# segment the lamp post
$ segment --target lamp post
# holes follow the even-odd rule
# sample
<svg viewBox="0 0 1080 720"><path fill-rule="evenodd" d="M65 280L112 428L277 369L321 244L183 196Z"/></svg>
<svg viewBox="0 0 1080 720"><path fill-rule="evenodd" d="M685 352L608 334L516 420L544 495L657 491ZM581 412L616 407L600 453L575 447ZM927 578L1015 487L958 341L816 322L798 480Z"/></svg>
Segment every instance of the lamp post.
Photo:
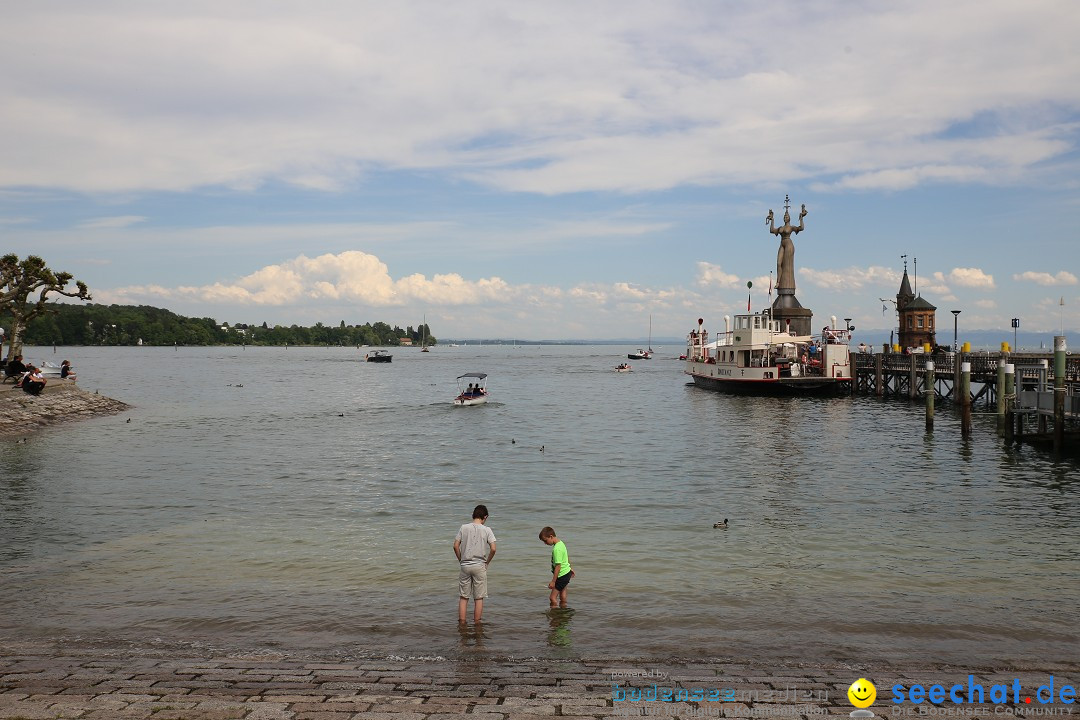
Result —
<svg viewBox="0 0 1080 720"><path fill-rule="evenodd" d="M961 312L961 310L952 310L951 312L954 316L954 352L958 352L958 316Z"/></svg>
<svg viewBox="0 0 1080 720"><path fill-rule="evenodd" d="M1014 353L1017 349L1017 330L1020 325L1020 318L1013 318L1011 321L1014 332L1014 338L1013 349Z"/></svg>

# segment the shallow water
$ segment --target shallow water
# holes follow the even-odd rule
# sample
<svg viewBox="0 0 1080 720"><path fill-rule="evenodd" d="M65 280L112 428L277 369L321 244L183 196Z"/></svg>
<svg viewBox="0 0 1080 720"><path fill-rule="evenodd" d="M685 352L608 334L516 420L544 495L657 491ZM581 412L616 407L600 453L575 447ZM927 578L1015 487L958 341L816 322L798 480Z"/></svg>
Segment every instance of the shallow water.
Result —
<svg viewBox="0 0 1080 720"><path fill-rule="evenodd" d="M396 350L391 365L363 363L357 348L121 348L27 349L29 360L72 359L83 387L136 405L130 413L37 432L26 444L0 445L0 637L11 639L73 638L350 654L550 656L722 657L974 661L1076 659L1080 613L1080 536L1075 529L1080 468L1027 448L1007 449L995 438L992 416L977 416L973 438L961 441L956 416L939 409L936 433L924 434L921 406L869 398L805 400L728 397L688 386L675 348L665 348L627 374L612 372L631 348L614 346L470 347ZM457 630L453 535L477 502L487 503L498 544L482 632ZM550 524L567 543L577 576L570 587L571 612L547 611L548 549L536 535ZM488 371L492 403L472 408L451 407L457 374Z"/></svg>

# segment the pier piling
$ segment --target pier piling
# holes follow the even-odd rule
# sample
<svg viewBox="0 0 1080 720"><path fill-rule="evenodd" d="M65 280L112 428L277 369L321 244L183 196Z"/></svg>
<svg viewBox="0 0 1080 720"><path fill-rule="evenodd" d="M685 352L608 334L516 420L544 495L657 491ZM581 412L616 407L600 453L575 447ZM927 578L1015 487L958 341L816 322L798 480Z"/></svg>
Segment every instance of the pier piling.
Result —
<svg viewBox="0 0 1080 720"><path fill-rule="evenodd" d="M970 436L972 427L972 408L970 391L971 381L971 362L963 362L961 365L961 381L959 389L962 408L961 431L963 437L966 438Z"/></svg>
<svg viewBox="0 0 1080 720"><path fill-rule="evenodd" d="M997 431L999 436L1006 432L1005 427L1006 417L1007 413L1005 399L1005 356L1003 352L998 364L997 371L996 391Z"/></svg>
<svg viewBox="0 0 1080 720"><path fill-rule="evenodd" d="M1014 413L1015 365L1011 363L1000 363L999 368L999 376L1004 378L998 398L998 406L1003 409L1004 431L1004 437L1006 444L1013 444L1015 437L1014 432L1016 413Z"/></svg>
<svg viewBox="0 0 1080 720"><path fill-rule="evenodd" d="M1054 421L1053 450L1056 456L1060 456L1064 446L1064 417L1066 346L1066 339L1064 335L1054 336Z"/></svg>
<svg viewBox="0 0 1080 720"><path fill-rule="evenodd" d="M934 408L936 387L935 376L935 366L933 361L927 361L926 365L925 382L926 422L926 432L932 432L934 424Z"/></svg>

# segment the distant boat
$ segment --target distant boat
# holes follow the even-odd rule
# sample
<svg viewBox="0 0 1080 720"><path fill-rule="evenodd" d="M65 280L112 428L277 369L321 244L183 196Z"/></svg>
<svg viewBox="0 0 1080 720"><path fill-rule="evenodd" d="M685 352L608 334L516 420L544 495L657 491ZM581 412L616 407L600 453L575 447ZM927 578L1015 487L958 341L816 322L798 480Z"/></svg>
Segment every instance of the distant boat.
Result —
<svg viewBox="0 0 1080 720"><path fill-rule="evenodd" d="M615 367L615 372L632 372L632 366L627 363L622 363Z"/></svg>
<svg viewBox="0 0 1080 720"><path fill-rule="evenodd" d="M651 359L654 353L653 349L651 347L652 318L650 313L649 320L649 343L648 350L641 349L639 348L636 353L629 353L627 357L630 359Z"/></svg>
<svg viewBox="0 0 1080 720"><path fill-rule="evenodd" d="M388 363L392 362L392 356L387 350L375 350L364 355L366 362L381 363Z"/></svg>
<svg viewBox="0 0 1080 720"><path fill-rule="evenodd" d="M430 352L426 344L426 313L424 316L424 324L422 330L422 348L421 352Z"/></svg>

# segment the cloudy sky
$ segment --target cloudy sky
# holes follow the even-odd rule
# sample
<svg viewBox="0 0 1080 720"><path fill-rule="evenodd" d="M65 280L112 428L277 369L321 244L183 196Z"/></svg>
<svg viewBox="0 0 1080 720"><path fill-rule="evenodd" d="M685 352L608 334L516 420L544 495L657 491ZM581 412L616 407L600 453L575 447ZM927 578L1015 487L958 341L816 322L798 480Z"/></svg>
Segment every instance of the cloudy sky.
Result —
<svg viewBox="0 0 1080 720"><path fill-rule="evenodd" d="M1012 316L1027 330L1080 329L1080 2L983 0L975 2L443 2L116 2L5 3L0 32L0 251L41 256L90 285L95 302L148 304L228 322L418 324L424 315L440 337L604 338L645 336L651 314L654 335L683 336L696 322L746 308L746 281L754 281L754 307L764 306L778 243L763 221L770 208L781 217L785 194L807 208L806 231L796 237L798 298L822 321L835 314L865 328L888 328L904 262L918 262L918 291L944 314L961 308L961 327L1009 331Z"/></svg>

